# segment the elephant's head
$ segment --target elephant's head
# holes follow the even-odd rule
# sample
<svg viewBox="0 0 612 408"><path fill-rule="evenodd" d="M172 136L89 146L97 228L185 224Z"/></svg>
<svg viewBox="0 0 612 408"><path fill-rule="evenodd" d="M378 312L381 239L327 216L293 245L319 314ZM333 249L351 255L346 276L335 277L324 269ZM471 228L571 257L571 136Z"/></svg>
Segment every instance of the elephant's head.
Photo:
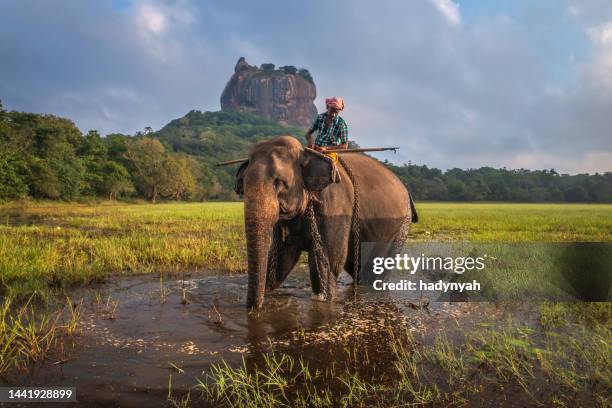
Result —
<svg viewBox="0 0 612 408"><path fill-rule="evenodd" d="M257 143L253 148L249 156L249 160L240 167L236 176L236 192L244 197L245 232L247 241L248 277L247 308L258 308L262 305L265 291L268 254L272 239L273 228L277 222L292 219L302 214L308 205L309 191L321 191L333 181L333 165L327 157L303 148L298 140L289 136L282 136L277 138Z"/></svg>

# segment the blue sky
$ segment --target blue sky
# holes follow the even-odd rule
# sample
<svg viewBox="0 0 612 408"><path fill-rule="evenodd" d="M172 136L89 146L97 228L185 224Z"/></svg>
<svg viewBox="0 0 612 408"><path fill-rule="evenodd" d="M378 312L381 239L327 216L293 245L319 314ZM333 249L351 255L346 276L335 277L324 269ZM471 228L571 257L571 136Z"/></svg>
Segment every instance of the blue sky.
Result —
<svg viewBox="0 0 612 408"><path fill-rule="evenodd" d="M343 95L347 106L343 115L349 123L351 135L361 146L400 145L400 152L387 158L398 163L410 161L446 169L456 167L554 168L568 173L612 171L612 2L608 0L501 0L497 1L457 0L310 1L306 2L275 1L105 0L95 2L18 0L4 0L0 17L0 98L7 109L51 113L72 118L83 132L95 128L104 134L115 132L132 133L147 126L158 128L192 109L219 110L219 97L240 55L252 64L296 65L310 70L317 85L319 110L324 96Z"/></svg>

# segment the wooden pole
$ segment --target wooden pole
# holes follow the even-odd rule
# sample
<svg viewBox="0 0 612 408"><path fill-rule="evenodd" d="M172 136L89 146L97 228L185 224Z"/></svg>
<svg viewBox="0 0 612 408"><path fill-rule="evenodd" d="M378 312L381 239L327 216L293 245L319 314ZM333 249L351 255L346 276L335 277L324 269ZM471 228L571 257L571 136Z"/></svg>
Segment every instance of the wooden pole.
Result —
<svg viewBox="0 0 612 408"><path fill-rule="evenodd" d="M214 166L222 166L229 165L233 164L242 163L248 160L248 158L242 158L240 159L231 160L227 161L218 163Z"/></svg>
<svg viewBox="0 0 612 408"><path fill-rule="evenodd" d="M337 154L350 153L375 152L382 151L393 151L395 154L399 147L380 147L378 148L360 148L337 150L330 150L327 152L339 153ZM242 159L237 159L221 162L216 164L216 166L222 166L240 163L242 163L248 160L248 158L240 158ZM314 149L305 148L309 150L313 150ZM321 152L316 151L320 154Z"/></svg>

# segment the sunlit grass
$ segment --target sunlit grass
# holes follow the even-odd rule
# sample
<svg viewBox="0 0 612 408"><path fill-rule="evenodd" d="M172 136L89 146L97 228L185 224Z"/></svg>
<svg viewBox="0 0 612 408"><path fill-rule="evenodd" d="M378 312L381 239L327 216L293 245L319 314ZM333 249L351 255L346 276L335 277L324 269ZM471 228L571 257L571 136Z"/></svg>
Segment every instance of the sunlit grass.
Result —
<svg viewBox="0 0 612 408"><path fill-rule="evenodd" d="M77 204L29 204L24 209L11 204L0 208L0 283L4 291L26 294L52 287L97 281L115 273L129 274L199 268L222 270L228 272L245 271L245 261L243 240L242 203L233 203L129 204L75 205Z"/></svg>
<svg viewBox="0 0 612 408"><path fill-rule="evenodd" d="M5 297L0 304L0 377L13 370L26 370L34 364L42 362L64 347L58 347L58 343L63 342L64 337L75 335L82 312L82 301L74 304L71 299L67 298L64 306L58 305L48 306L32 304L32 298L27 302L20 304L10 297Z"/></svg>
<svg viewBox="0 0 612 408"><path fill-rule="evenodd" d="M526 204L504 203L416 203L420 219L418 223L413 225L412 236L418 240L448 241L465 240L481 242L606 242L612 240L612 205L578 204Z"/></svg>
<svg viewBox="0 0 612 408"><path fill-rule="evenodd" d="M132 204L109 202L98 204L38 203L20 202L0 206L0 290L25 295L48 288L102 280L111 274L133 274L196 268L222 270L229 273L245 271L246 263L242 203L192 203ZM421 221L413 226L410 240L423 241L539 242L610 241L612 234L612 205L417 203Z"/></svg>

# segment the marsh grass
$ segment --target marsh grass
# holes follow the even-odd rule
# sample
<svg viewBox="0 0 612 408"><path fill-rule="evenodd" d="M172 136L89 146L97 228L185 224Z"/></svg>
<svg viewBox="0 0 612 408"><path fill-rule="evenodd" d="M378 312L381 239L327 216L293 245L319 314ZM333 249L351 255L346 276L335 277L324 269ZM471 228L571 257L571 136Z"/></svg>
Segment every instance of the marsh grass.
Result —
<svg viewBox="0 0 612 408"><path fill-rule="evenodd" d="M188 392L181 396L177 396L173 395L172 380L172 374L170 374L168 382L168 392L166 400L171 407L176 408L187 408L191 406L192 399L191 396L191 391ZM180 370L179 368L174 365L175 364L170 363L174 368ZM182 370L177 372L181 373Z"/></svg>
<svg viewBox="0 0 612 408"><path fill-rule="evenodd" d="M13 370L25 371L35 364L46 360L53 356L57 357L62 361L65 356L56 354L58 350L64 352L64 339L74 335L77 331L82 311L82 301L74 304L68 296L63 307L44 305L34 305L32 297L23 304L17 305L13 298L7 297L0 306L0 378Z"/></svg>
<svg viewBox="0 0 612 408"><path fill-rule="evenodd" d="M579 406L608 407L611 401L612 379L610 363L612 359L612 329L610 320L583 320L581 304L542 304L540 318L534 327L512 318L481 324L449 334L443 329L429 339L405 329L387 327L385 347L377 349L376 361L384 363L375 366L361 358L371 341L349 341L340 347L330 346L333 358L325 363L307 350L271 350L259 358L250 355L236 368L224 361L214 366L196 386L205 401L216 406L274 407L305 406L332 407L437 406L456 407L478 405L484 400L491 406L503 406L510 400L521 406ZM563 325L549 325L545 317L552 309L555 315L564 310L565 321ZM593 306L606 316L612 307L609 303Z"/></svg>

